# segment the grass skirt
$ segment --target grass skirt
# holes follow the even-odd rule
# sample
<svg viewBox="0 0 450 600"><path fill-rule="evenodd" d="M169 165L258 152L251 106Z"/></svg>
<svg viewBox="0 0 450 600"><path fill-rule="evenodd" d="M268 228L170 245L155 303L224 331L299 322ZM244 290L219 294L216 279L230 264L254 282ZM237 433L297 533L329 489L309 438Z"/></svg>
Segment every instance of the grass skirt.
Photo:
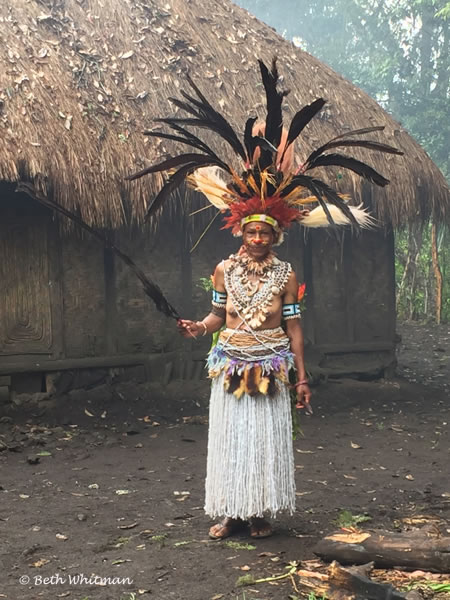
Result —
<svg viewBox="0 0 450 600"><path fill-rule="evenodd" d="M278 382L278 391L274 397L244 395L238 399L224 389L225 372L212 380L209 419L209 428L205 512L213 518L221 516L246 519L252 516L262 517L267 514L274 516L280 511L295 512L295 491L291 409L289 391L285 384Z"/></svg>

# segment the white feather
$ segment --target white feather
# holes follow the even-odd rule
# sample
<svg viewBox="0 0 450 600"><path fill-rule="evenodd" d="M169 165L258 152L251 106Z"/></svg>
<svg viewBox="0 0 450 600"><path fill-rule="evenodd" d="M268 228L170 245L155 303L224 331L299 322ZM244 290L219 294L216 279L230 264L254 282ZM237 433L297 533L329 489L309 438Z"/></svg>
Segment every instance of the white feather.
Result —
<svg viewBox="0 0 450 600"><path fill-rule="evenodd" d="M321 205L310 211L308 216L304 217L301 221L301 225L312 228L325 227L330 225L324 210ZM359 205L358 207L352 206L348 206L361 228L369 229L377 225L375 218ZM327 204L327 206L332 218L337 225L348 225L352 223L350 221L336 205Z"/></svg>
<svg viewBox="0 0 450 600"><path fill-rule="evenodd" d="M211 204L220 210L224 210L229 207L229 203L224 200L229 193L224 180L220 174L224 171L216 166L208 166L197 169L192 175L191 180L195 189L204 194Z"/></svg>

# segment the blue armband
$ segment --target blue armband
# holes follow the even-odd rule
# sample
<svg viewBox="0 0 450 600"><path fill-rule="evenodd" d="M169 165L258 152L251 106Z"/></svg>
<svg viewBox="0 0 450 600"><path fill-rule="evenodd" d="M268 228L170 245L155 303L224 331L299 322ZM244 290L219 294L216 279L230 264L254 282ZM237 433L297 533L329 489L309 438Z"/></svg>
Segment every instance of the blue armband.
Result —
<svg viewBox="0 0 450 600"><path fill-rule="evenodd" d="M225 292L221 292L214 289L213 288L212 295L212 305L218 308L225 308L227 299L227 293Z"/></svg>
<svg viewBox="0 0 450 600"><path fill-rule="evenodd" d="M300 305L299 303L295 303L293 304L283 304L282 309L282 315L284 320L299 318L301 317Z"/></svg>

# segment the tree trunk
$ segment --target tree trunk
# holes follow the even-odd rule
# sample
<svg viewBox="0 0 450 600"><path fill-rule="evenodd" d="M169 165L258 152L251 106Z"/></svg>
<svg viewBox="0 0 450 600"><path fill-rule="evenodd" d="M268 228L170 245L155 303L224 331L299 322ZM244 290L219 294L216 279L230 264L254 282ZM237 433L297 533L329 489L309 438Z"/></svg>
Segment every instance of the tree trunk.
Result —
<svg viewBox="0 0 450 600"><path fill-rule="evenodd" d="M436 299L435 306L435 316L437 324L440 324L441 320L442 304L442 274L439 263L439 258L437 242L437 226L435 222L433 222L431 232L431 241L432 257L432 261L435 283L435 295Z"/></svg>
<svg viewBox="0 0 450 600"><path fill-rule="evenodd" d="M393 533L386 531L363 532L350 534L339 532L326 537L319 542L313 550L316 555L325 560L329 561L336 560L343 564L364 564L373 561L377 568L394 568L401 567L412 570L419 569L427 571L446 573L450 572L450 537L430 537L429 531L422 529L403 533Z"/></svg>
<svg viewBox="0 0 450 600"><path fill-rule="evenodd" d="M417 262L418 262L422 245L423 233L423 225L410 224L409 228L408 237L408 249L405 267L397 292L397 306L400 306L402 297L406 290L409 290L409 298L405 303L405 316L407 315L410 320L414 315L414 299L416 283Z"/></svg>

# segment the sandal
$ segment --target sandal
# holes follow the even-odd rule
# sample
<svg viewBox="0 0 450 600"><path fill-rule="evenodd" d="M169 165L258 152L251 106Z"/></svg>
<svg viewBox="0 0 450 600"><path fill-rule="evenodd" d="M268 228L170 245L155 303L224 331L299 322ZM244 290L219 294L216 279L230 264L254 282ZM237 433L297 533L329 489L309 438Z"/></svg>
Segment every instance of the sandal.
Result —
<svg viewBox="0 0 450 600"><path fill-rule="evenodd" d="M225 518L221 523L218 523L212 526L209 531L209 537L214 540L220 540L229 537L235 533L241 530L247 526L247 522L240 519Z"/></svg>
<svg viewBox="0 0 450 600"><path fill-rule="evenodd" d="M262 518L254 518L251 520L250 531L250 536L254 539L265 538L269 537L273 535L273 529L269 522Z"/></svg>

